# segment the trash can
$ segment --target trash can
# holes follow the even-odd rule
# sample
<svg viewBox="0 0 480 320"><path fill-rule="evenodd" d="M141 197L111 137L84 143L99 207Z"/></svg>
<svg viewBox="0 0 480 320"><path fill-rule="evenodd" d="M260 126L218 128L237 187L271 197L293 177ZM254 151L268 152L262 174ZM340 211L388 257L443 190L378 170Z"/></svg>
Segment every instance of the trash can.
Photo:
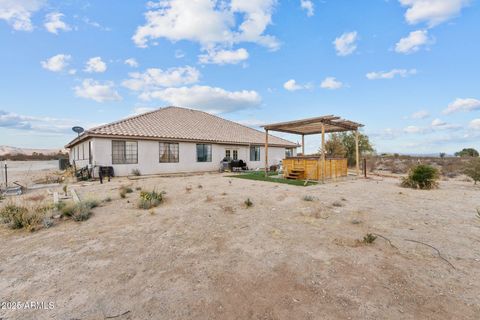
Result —
<svg viewBox="0 0 480 320"><path fill-rule="evenodd" d="M70 167L70 163L68 158L61 158L57 161L59 161L59 170L65 170Z"/></svg>

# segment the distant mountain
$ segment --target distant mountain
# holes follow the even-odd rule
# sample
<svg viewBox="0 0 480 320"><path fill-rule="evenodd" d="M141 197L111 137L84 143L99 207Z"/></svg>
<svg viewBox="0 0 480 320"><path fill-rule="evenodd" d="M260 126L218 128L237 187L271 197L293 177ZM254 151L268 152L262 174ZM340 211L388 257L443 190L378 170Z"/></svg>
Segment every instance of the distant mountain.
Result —
<svg viewBox="0 0 480 320"><path fill-rule="evenodd" d="M45 155L54 154L59 152L60 151L65 151L62 149L41 149L21 148L9 146L0 146L0 156L2 156L6 154L17 155L15 154L31 155L34 153L41 153Z"/></svg>

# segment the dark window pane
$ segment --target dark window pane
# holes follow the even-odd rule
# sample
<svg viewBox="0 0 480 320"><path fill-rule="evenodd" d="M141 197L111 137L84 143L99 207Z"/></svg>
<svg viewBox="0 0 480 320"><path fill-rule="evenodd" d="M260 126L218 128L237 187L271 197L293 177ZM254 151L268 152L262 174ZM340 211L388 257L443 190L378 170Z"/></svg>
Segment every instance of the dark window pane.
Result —
<svg viewBox="0 0 480 320"><path fill-rule="evenodd" d="M212 146L209 144L197 144L197 162L211 162L212 160Z"/></svg>
<svg viewBox="0 0 480 320"><path fill-rule="evenodd" d="M118 141L112 140L112 164L133 164L138 163L138 143L135 141Z"/></svg>
<svg viewBox="0 0 480 320"><path fill-rule="evenodd" d="M250 149L250 161L260 161L260 146L251 146Z"/></svg>

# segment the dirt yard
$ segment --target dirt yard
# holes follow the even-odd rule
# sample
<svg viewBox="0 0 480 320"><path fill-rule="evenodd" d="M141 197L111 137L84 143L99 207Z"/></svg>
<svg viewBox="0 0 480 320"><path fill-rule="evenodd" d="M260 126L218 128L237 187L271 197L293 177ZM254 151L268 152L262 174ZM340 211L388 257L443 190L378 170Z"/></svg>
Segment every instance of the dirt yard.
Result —
<svg viewBox="0 0 480 320"><path fill-rule="evenodd" d="M66 221L33 233L0 227L0 301L41 301L55 304L51 310L0 310L0 319L187 319L480 319L480 219L476 217L476 208L480 206L480 187L460 180L441 181L440 189L431 191L410 190L399 187L397 178L378 178L352 180L308 187L301 187L231 178L216 174L199 176L140 179L117 178L100 186L99 182L79 184L75 187L81 199L113 199L94 209L93 217L83 222ZM153 211L135 209L139 193L135 187L166 192L166 201ZM360 242L368 232L390 239L392 245L380 236L370 245ZM118 187L129 184L135 191L120 199ZM430 247L406 239L424 242L440 250L442 258ZM248 197L254 205L247 209L244 203ZM313 197L313 201L304 200L305 195Z"/></svg>

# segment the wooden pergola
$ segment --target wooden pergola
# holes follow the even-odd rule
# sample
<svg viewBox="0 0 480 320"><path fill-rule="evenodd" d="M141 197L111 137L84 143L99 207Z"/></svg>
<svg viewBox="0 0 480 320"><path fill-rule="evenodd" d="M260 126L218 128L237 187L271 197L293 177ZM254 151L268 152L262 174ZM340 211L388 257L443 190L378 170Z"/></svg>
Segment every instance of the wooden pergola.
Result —
<svg viewBox="0 0 480 320"><path fill-rule="evenodd" d="M332 133L354 131L355 133L356 155L356 172L358 177L360 175L359 154L359 128L365 125L344 119L340 117L332 115L318 117L272 124L263 126L266 132L265 145L265 173L267 176L268 168L268 135L269 131L274 131L302 135L302 154L305 155L305 146L304 139L305 135L321 134L321 142L322 152L321 159L323 167L322 181L325 179L325 133Z"/></svg>

